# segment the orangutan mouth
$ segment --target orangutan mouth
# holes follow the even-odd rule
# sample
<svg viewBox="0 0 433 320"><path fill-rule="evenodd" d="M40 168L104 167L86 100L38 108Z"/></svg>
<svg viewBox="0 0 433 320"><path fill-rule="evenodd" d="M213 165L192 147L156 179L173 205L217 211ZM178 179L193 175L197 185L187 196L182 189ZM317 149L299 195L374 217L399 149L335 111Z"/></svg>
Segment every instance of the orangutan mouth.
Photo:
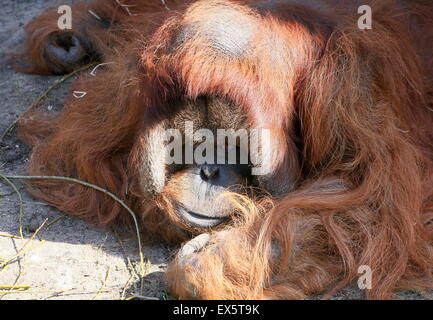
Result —
<svg viewBox="0 0 433 320"><path fill-rule="evenodd" d="M178 211L178 212L181 218L186 222L191 225L195 227L204 228L211 228L216 226L222 223L227 220L227 217L214 217L201 214L189 211L179 206Z"/></svg>

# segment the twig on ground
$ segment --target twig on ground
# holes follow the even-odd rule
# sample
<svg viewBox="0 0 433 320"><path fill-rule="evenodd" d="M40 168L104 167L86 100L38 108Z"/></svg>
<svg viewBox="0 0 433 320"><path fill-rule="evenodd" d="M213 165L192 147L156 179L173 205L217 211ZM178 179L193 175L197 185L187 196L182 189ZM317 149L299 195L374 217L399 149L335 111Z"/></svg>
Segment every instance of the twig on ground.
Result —
<svg viewBox="0 0 433 320"><path fill-rule="evenodd" d="M122 290L121 297L121 299L125 299L126 291L128 288L128 286L133 278L134 278L134 276L131 272L130 275L130 276L124 286Z"/></svg>
<svg viewBox="0 0 433 320"><path fill-rule="evenodd" d="M129 297L122 300L131 300L135 299L144 300L160 300L159 298L155 297L151 297L138 295L134 295L134 296Z"/></svg>
<svg viewBox="0 0 433 320"><path fill-rule="evenodd" d="M47 203L34 201L23 201L22 203L25 205L34 205L47 206L51 206ZM0 202L16 203L20 203L20 201L14 200L12 200L0 199Z"/></svg>
<svg viewBox="0 0 433 320"><path fill-rule="evenodd" d="M120 245L125 261L126 261L125 264L131 276L128 280L124 287L122 295L122 298L126 290L127 286L132 278L135 277L140 280L142 277L136 272L135 268L127 254L122 240L115 229L112 229L113 232L116 238Z"/></svg>
<svg viewBox="0 0 433 320"><path fill-rule="evenodd" d="M44 221L37 229L33 234L24 244L18 252L12 257L5 261L0 264L0 269L5 267L7 265L14 261L21 256L38 246L42 245L45 241L42 241L31 247L27 248L27 246L36 236L43 227L47 221L47 219L44 220Z"/></svg>
<svg viewBox="0 0 433 320"><path fill-rule="evenodd" d="M26 290L32 287L28 285L0 285L0 290L9 289Z"/></svg>
<svg viewBox="0 0 433 320"><path fill-rule="evenodd" d="M19 230L21 238L23 239L23 227L22 223L23 215L23 200L21 192L19 190L7 177L0 173L0 178L6 181L13 189L18 196L19 200L19 205L20 203L19 210Z"/></svg>
<svg viewBox="0 0 433 320"><path fill-rule="evenodd" d="M64 214L54 219L48 223L47 222L47 227L49 227L56 223L67 216L68 215Z"/></svg>
<svg viewBox="0 0 433 320"><path fill-rule="evenodd" d="M97 293L92 299L92 300L96 300L97 299L104 288L108 279L111 269L112 268L108 267L108 270L107 270L105 278L102 284L100 289L99 289Z"/></svg>
<svg viewBox="0 0 433 320"><path fill-rule="evenodd" d="M93 184L86 182L73 178L54 176L6 176L2 175L0 178L5 178L11 180L53 180L70 182L79 184L96 190L105 194L117 202L125 209L126 209L131 216L134 222L136 230L137 236L137 240L139 249L140 265L141 275L140 273L141 288L143 288L144 284L145 269L144 256L142 251L142 247L139 227L137 218L134 212L126 205L124 201L117 197L116 195L109 191Z"/></svg>
<svg viewBox="0 0 433 320"><path fill-rule="evenodd" d="M79 295L86 294L95 294L95 291L86 292L84 291L76 291L68 290L62 291L48 290L32 291L26 290L28 291L15 290L17 291L0 291L1 296L2 295L7 294L14 294L18 293L27 294L36 294L51 293L57 295L65 294L72 295L77 294L75 295L81 294ZM110 290L104 290L100 293L110 292Z"/></svg>
<svg viewBox="0 0 433 320"><path fill-rule="evenodd" d="M17 259L22 256L23 256L23 260L26 253L43 244L46 241L42 241L28 248L26 248L28 244L32 241L43 227L47 221L47 219L45 219L45 220L38 228L33 234L30 239L29 238L21 248L13 257L3 261L0 265L0 273L2 273L7 267L9 265ZM14 288L9 289L11 290L5 291L0 291L0 301L4 296L5 295L11 293L20 293L24 291L20 290L14 290ZM22 275L22 268L20 267L18 276L15 280L13 286L18 286L15 284L17 284Z"/></svg>
<svg viewBox="0 0 433 320"><path fill-rule="evenodd" d="M9 126L0 136L0 143L4 138L16 125L19 122L23 115L35 108L39 106L51 91L53 90L68 79L82 71L83 71L95 66L97 63L95 62L90 64L89 64L79 68L70 73L65 75L60 79L56 80L47 90L43 92L31 106L23 113L9 125Z"/></svg>
<svg viewBox="0 0 433 320"><path fill-rule="evenodd" d="M10 238L17 239L21 239L21 237L16 236L12 235L0 234L0 237Z"/></svg>
<svg viewBox="0 0 433 320"><path fill-rule="evenodd" d="M10 196L16 193L17 192L13 191L12 192L4 194L0 194L0 199L6 197ZM23 187L22 186L17 189L20 191L24 189L24 187ZM0 200L3 201L8 201L6 200L2 199L4 200Z"/></svg>

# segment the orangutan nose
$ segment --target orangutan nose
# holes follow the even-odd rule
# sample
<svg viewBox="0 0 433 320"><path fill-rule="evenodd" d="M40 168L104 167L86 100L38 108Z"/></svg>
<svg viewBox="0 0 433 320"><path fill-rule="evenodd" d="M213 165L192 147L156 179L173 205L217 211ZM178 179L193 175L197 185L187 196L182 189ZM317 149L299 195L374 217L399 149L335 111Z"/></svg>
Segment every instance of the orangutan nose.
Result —
<svg viewBox="0 0 433 320"><path fill-rule="evenodd" d="M227 188L236 185L245 183L244 180L249 177L250 173L250 169L248 165L232 164L204 164L199 167L200 182L207 182L201 187L206 188L210 186L219 186Z"/></svg>
<svg viewBox="0 0 433 320"><path fill-rule="evenodd" d="M205 181L208 181L213 179L217 179L220 171L220 166L218 165L202 165L200 169L200 174L201 178Z"/></svg>

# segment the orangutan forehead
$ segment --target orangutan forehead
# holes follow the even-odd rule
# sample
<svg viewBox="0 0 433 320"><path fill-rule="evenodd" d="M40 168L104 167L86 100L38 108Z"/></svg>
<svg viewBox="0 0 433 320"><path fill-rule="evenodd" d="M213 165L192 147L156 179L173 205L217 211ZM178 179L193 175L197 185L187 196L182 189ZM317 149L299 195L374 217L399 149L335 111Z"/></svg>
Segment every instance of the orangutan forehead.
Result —
<svg viewBox="0 0 433 320"><path fill-rule="evenodd" d="M206 128L211 130L222 129L239 129L247 127L246 117L241 107L238 106L224 98L214 97L200 97L194 100L181 101L177 107L182 112L178 112L172 119L171 124L174 128L183 128L186 121L191 121L196 128Z"/></svg>
<svg viewBox="0 0 433 320"><path fill-rule="evenodd" d="M239 57L244 55L251 46L257 26L253 18L250 14L240 7L231 5L226 2L215 1L206 3L199 6L194 6L186 12L184 20L184 25L179 32L175 41L178 46L187 43L206 43L208 47L216 53L232 57Z"/></svg>

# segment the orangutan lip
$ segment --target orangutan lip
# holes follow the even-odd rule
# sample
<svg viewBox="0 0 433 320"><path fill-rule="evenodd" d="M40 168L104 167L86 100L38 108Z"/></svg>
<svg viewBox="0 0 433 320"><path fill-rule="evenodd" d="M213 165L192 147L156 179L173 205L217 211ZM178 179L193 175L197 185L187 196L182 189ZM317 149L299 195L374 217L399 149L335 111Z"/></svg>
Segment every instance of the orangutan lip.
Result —
<svg viewBox="0 0 433 320"><path fill-rule="evenodd" d="M226 220L228 218L222 217L224 218L218 217L212 217L206 216L189 211L179 206L178 211L183 220L195 227L205 228L209 228L214 227L220 224Z"/></svg>

